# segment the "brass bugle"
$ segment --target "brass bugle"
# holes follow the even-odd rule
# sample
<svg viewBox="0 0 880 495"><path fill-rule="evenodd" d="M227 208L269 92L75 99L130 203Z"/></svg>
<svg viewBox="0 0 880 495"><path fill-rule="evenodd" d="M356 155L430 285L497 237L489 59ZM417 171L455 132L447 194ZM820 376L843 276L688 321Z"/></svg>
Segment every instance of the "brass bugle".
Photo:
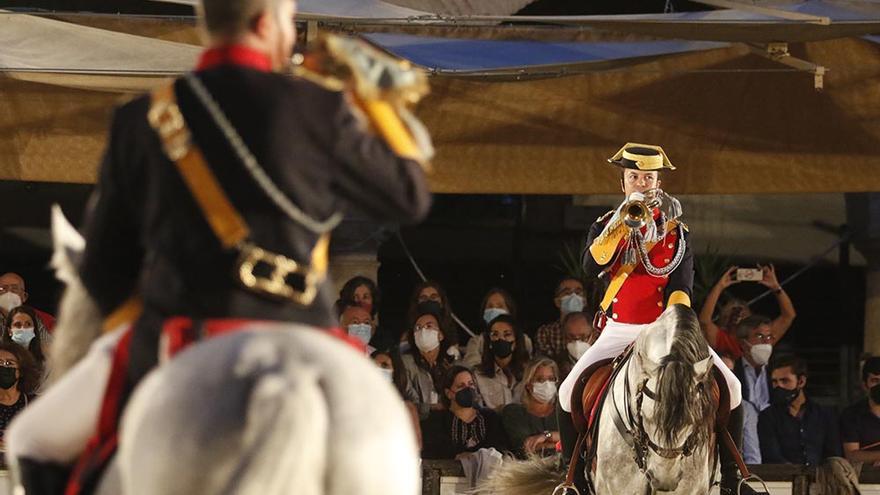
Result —
<svg viewBox="0 0 880 495"><path fill-rule="evenodd" d="M639 229L645 226L650 218L652 218L650 210L645 202L640 200L630 200L623 206L623 218L624 224L633 229Z"/></svg>

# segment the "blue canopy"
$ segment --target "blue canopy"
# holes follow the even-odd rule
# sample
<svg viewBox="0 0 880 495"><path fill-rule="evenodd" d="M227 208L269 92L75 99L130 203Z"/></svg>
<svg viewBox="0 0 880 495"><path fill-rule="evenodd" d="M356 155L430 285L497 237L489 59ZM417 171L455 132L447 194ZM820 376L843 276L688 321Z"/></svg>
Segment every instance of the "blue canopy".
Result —
<svg viewBox="0 0 880 495"><path fill-rule="evenodd" d="M628 42L555 42L455 39L393 34L365 34L365 38L396 56L406 59L435 73L464 75L497 71L509 72L530 69L569 66L579 66L583 70L608 68L609 64L631 63L638 59L728 47L727 43L674 41Z"/></svg>

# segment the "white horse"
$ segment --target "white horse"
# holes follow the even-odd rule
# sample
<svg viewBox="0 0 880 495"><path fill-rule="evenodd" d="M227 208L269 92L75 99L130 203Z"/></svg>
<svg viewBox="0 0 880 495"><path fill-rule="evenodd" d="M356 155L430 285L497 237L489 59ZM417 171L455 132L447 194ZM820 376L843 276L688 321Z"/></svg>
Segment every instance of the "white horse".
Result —
<svg viewBox="0 0 880 495"><path fill-rule="evenodd" d="M195 344L153 370L136 388L121 419L118 451L97 492L104 494L296 494L311 495L390 494L413 495L419 493L419 455L409 416L402 401L390 383L364 355L322 331L301 325L281 323L261 323ZM53 353L55 378L47 393L22 412L13 423L7 452L15 456L36 456L39 460L66 464L84 441L83 432L54 431L55 437L48 437L49 422L74 415L91 422L85 432L95 427L99 405L92 402L103 391L115 335L101 336L99 312L77 279L70 257L84 246L73 228L55 220L56 255L53 260L60 278L68 284L61 305ZM97 393L84 391L83 384L99 389ZM88 404L77 404L79 397L91 397ZM67 416L57 408L66 406Z"/></svg>
<svg viewBox="0 0 880 495"><path fill-rule="evenodd" d="M595 493L601 495L670 493L675 494L705 494L709 492L714 470L714 444L710 443L715 426L712 392L712 362L695 314L689 307L674 305L666 310L655 322L644 329L635 342L631 358L623 364L610 385L602 406L596 439L595 473L587 473ZM552 494L565 477L557 458L533 459L521 462L507 461L479 493L503 493L507 495Z"/></svg>

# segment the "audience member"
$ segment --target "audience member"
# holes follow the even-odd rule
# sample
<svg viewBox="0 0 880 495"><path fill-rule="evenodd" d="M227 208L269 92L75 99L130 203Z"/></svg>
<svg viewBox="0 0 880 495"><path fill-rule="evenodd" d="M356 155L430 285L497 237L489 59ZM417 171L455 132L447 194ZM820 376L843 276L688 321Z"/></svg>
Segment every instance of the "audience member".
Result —
<svg viewBox="0 0 880 495"><path fill-rule="evenodd" d="M532 454L556 454L556 445L560 440L559 429L555 412L559 371L555 362L548 358L540 358L531 362L527 367L523 378L524 388L521 403L515 403L505 406L502 411L502 419L510 444L517 456L523 458Z"/></svg>
<svg viewBox="0 0 880 495"><path fill-rule="evenodd" d="M482 360L482 352L484 344L484 334L490 322L500 315L509 315L515 320L517 320L517 314L515 302L512 297L506 290L499 288L493 288L488 291L481 304L481 308L484 325L481 326L482 331L468 341L465 351L465 355L461 364L471 367L477 366ZM531 338L525 334L525 347L530 357L533 353L533 347Z"/></svg>
<svg viewBox="0 0 880 495"><path fill-rule="evenodd" d="M537 331L536 336L538 352L544 356L550 357L562 354L565 350L565 342L562 332L562 321L566 314L583 311L585 306L584 287L582 282L578 278L567 276L560 280L556 287L554 295L554 303L559 311L558 319L540 326Z"/></svg>
<svg viewBox="0 0 880 495"><path fill-rule="evenodd" d="M406 379L404 369L400 356L396 348L393 347L388 350L378 350L373 352L370 357L400 394L405 399ZM422 437L419 413L418 408L410 401L404 400L404 403L411 417L412 426L420 449L422 445Z"/></svg>
<svg viewBox="0 0 880 495"><path fill-rule="evenodd" d="M710 291L702 307L699 316L701 326L708 342L717 352L729 354L735 358L741 357L742 351L735 335L734 331L738 324L744 319L752 315L746 302L732 298L723 306L714 322L712 317L721 294L727 288L742 281L736 279L735 275L738 267L734 266L729 268ZM775 293L780 310L780 316L771 322L769 326L775 342L779 342L791 326L796 316L795 310L791 300L778 281L774 265L758 266L762 270L763 278L758 283L767 287Z"/></svg>
<svg viewBox="0 0 880 495"><path fill-rule="evenodd" d="M426 281L417 285L411 295L407 315L407 321L413 321L417 314L427 311L437 314L439 318L440 327L448 341L447 345L449 349L453 349L454 359L458 360L461 356L457 349L458 341L458 328L452 317L452 312L446 292L436 281Z"/></svg>
<svg viewBox="0 0 880 495"><path fill-rule="evenodd" d="M449 345L449 340L440 324L440 315L425 308L416 314L407 336L411 351L401 356L405 372L405 399L415 404L419 412L420 419L424 420L431 409L439 409L443 408L438 391L441 390L440 385L453 360L447 352Z"/></svg>
<svg viewBox="0 0 880 495"><path fill-rule="evenodd" d="M592 316L584 312L572 312L565 315L562 322L563 334L565 345L564 351L554 356L553 356L559 369L560 378L560 382L567 377L574 365L583 354L590 348L596 337L596 333L592 325Z"/></svg>
<svg viewBox="0 0 880 495"><path fill-rule="evenodd" d="M880 467L880 357L871 357L866 360L862 368L861 376L863 389L867 392L867 397L852 404L843 411L840 416L840 430L844 454L846 458L853 462L863 462Z"/></svg>
<svg viewBox="0 0 880 495"><path fill-rule="evenodd" d="M24 279L16 273L9 272L4 274L0 275L0 314L5 315L13 308L21 305L27 302L29 294L27 293ZM40 320L47 331L51 333L55 324L55 317L49 314L34 308L35 313Z"/></svg>
<svg viewBox="0 0 880 495"><path fill-rule="evenodd" d="M482 407L473 374L467 367L454 366L449 369L441 386L444 409L431 411L429 419L422 423L423 441L422 457L426 459L446 459L457 458L483 448L493 448L502 452L508 449L508 441L499 415L493 410Z"/></svg>
<svg viewBox="0 0 880 495"><path fill-rule="evenodd" d="M38 367L43 371L46 359L47 343L42 335L49 335L45 332L36 331L41 324L34 309L28 306L22 305L11 309L7 314L4 325L5 331L2 340L6 342L16 344L28 350L35 359Z"/></svg>
<svg viewBox="0 0 880 495"><path fill-rule="evenodd" d="M378 311L381 300L379 289L375 282L369 278L362 276L355 276L347 281L341 289L339 297L342 303L353 303L362 307L374 318L378 316Z"/></svg>
<svg viewBox="0 0 880 495"><path fill-rule="evenodd" d="M34 393L39 384L39 372L29 352L21 346L7 342L0 342L0 436L2 436L13 417L25 407L35 398Z"/></svg>
<svg viewBox="0 0 880 495"><path fill-rule="evenodd" d="M807 365L803 360L795 356L787 355L774 360L770 367L772 389L771 394L771 405L760 413L758 428L762 462L769 464L799 464L809 466L819 466L827 457L842 457L841 444L836 415L834 411L809 400L805 392L808 375Z"/></svg>
<svg viewBox="0 0 880 495"><path fill-rule="evenodd" d="M758 315L752 315L740 321L736 328L736 333L741 351L741 357L735 361L733 371L742 385L743 407L743 457L748 464L761 464L761 459L757 431L758 414L770 405L770 374L766 368L773 350L774 340L770 328L771 322L768 318Z"/></svg>
<svg viewBox="0 0 880 495"><path fill-rule="evenodd" d="M528 354L525 348L523 332L512 317L508 315L500 315L490 322L487 334L490 339L484 341L482 361L480 365L475 371L478 387L482 395L485 407L499 411L504 406L511 403L520 401L522 392L522 381L524 369L529 359Z"/></svg>
<svg viewBox="0 0 880 495"><path fill-rule="evenodd" d="M375 334L375 328L374 321L366 308L360 305L349 302L343 304L342 311L339 316L340 324L350 336L354 337L365 345L367 355L371 354L377 349L371 343Z"/></svg>

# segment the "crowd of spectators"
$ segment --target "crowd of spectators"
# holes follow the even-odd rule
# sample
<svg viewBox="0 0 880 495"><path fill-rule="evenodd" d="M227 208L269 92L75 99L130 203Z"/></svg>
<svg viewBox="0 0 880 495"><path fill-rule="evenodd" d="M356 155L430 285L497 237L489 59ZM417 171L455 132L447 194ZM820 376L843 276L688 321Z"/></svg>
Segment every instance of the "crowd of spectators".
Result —
<svg viewBox="0 0 880 495"><path fill-rule="evenodd" d="M416 286L409 301L407 323L400 336L376 334L379 316L373 303L380 298L375 282L359 277L347 283L340 300L341 323L349 333L370 344L369 353L411 408L425 459L459 459L488 446L520 457L554 454L560 441L556 413L557 388L576 362L598 337L582 281L571 277L561 278L551 294L559 316L533 330L534 344L522 326L516 303L509 291L496 287L487 290L479 308L481 326L471 338L455 323L447 293L437 282L427 281ZM759 267L764 277L757 282L773 293L779 307L779 315L773 319L752 312L746 303L725 293L730 286L742 282L735 279L736 267L729 268L711 290L700 308L699 318L707 341L721 355L743 384L744 430L743 456L748 464L786 463L816 466L833 456L880 464L880 357L868 359L861 372L867 397L838 414L835 408L818 404L807 392L808 364L792 352L775 348L797 317L793 303L779 283L773 265Z"/></svg>

